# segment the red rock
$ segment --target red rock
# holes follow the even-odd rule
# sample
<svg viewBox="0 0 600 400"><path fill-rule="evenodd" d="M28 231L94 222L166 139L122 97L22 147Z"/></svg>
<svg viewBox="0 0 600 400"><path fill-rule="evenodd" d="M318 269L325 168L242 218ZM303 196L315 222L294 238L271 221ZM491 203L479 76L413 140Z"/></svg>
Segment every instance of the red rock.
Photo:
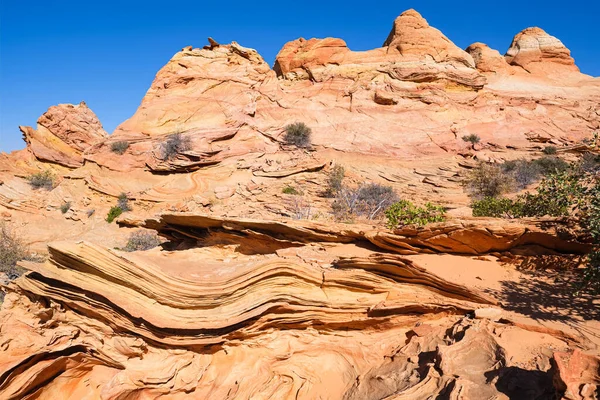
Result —
<svg viewBox="0 0 600 400"><path fill-rule="evenodd" d="M87 106L84 101L77 105L65 104L51 107L37 120L37 130L30 127L20 126L22 132L29 148L38 160L47 161L74 168L83 165L83 153L93 144L106 138L107 135L97 117Z"/></svg>

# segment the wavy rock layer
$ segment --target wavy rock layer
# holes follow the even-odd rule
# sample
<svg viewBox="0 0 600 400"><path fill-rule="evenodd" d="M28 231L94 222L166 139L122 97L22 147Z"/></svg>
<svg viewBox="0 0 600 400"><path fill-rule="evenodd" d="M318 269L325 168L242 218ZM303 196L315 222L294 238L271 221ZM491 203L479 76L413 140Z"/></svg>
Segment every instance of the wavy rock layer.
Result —
<svg viewBox="0 0 600 400"><path fill-rule="evenodd" d="M10 285L0 316L0 397L5 399L74 397L112 399L143 398L169 398L378 399L383 398L418 399L442 396L473 398L510 398L525 391L534 399L577 390L587 393L597 389L597 377L592 370L598 359L571 351L577 339L497 318L496 302L478 291L444 280L400 255L373 253L352 257L333 257L318 253L324 243L355 241L359 235L351 230L334 236L316 227L245 221L222 221L205 217L167 214L157 226L163 233L180 231L190 238L193 229L227 230L241 238L258 236L282 243L294 239L298 246L296 254L280 250L246 255L222 241L211 246L206 241L185 250L124 253L83 242L51 244L49 260L45 264L22 263L30 271ZM540 353L540 346L558 351ZM555 362L560 369L549 368Z"/></svg>

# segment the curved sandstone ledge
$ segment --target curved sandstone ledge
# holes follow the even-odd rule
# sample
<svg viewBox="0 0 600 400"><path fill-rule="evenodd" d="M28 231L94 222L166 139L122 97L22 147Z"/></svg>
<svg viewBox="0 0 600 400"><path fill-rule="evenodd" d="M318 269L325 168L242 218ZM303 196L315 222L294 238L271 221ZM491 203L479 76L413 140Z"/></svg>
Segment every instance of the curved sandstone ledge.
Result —
<svg viewBox="0 0 600 400"><path fill-rule="evenodd" d="M408 226L394 230L383 229L370 225L353 225L307 221L271 221L218 217L188 213L164 213L156 218L148 219L142 223L123 219L118 222L124 225L139 225L156 230L162 235L172 240L194 239L200 242L209 242L217 239L239 243L242 251L261 253L273 251L278 248L291 247L313 242L348 243L369 243L380 249L404 255L424 253L439 253L477 255L499 252L510 252L523 255L534 254L584 254L590 251L590 246L575 239L564 239L556 231L564 224L557 220L538 219L524 220L520 222L495 219L452 220L444 223L430 224L424 227Z"/></svg>
<svg viewBox="0 0 600 400"><path fill-rule="evenodd" d="M223 343L236 337L257 334L267 328L289 329L311 326L317 329L334 330L339 326L376 326L391 317L444 312L466 314L481 306L496 303L483 295L430 274L410 261L397 256L377 256L367 259L344 259L332 267L311 265L298 261L271 257L245 258L237 262L224 263L196 257L186 261L186 253L195 251L174 252L161 259L128 256L87 243L61 243L50 245L50 259L44 264L25 262L21 265L31 271L11 285L12 290L51 299L83 314L91 316L150 341L171 345L209 345ZM173 273L184 268L185 276Z"/></svg>

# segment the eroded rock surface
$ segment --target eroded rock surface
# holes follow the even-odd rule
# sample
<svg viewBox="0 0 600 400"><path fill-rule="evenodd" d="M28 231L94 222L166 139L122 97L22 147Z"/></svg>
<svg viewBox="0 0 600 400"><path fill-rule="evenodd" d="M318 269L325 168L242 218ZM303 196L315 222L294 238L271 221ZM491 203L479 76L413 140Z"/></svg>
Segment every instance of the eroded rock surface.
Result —
<svg viewBox="0 0 600 400"><path fill-rule="evenodd" d="M77 105L65 104L51 107L37 120L37 129L24 126L19 127L29 148L37 159L54 163L73 168L83 166L83 153L95 143L108 137L96 115L83 103Z"/></svg>

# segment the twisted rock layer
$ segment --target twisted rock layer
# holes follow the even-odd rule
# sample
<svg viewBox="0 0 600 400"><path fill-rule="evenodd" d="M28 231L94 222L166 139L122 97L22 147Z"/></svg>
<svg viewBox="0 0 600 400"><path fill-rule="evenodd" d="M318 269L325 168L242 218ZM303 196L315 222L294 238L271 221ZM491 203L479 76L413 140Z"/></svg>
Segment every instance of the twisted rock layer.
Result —
<svg viewBox="0 0 600 400"><path fill-rule="evenodd" d="M531 224L513 223L491 219L464 221L457 220L446 223L430 224L425 227L408 226L391 231L368 226L310 222L306 221L288 221L284 222L244 219L234 219L189 213L164 213L157 219L149 219L144 222L143 226L157 231L172 240L191 239L212 242L231 240L241 246L240 251L271 252L278 248L299 246L312 242L333 242L338 243L369 242L381 249L404 255L427 253L471 254L476 255L498 252L512 252L518 254L526 254L534 250L536 254L584 254L590 250L589 245L574 240L561 239L551 230L544 229L545 220L531 220ZM122 220L123 225L132 224L137 222Z"/></svg>
<svg viewBox="0 0 600 400"><path fill-rule="evenodd" d="M4 399L75 397L108 399L165 398L378 399L382 398L417 399L444 396L474 398L510 398L525 391L534 399L581 388L580 393L592 393L598 378L587 368L598 360L572 352L570 339L553 337L550 331L527 331L512 324L468 317L489 309L494 301L471 289L441 279L400 256L375 254L365 257L343 257L332 264L308 262L280 255L252 256L234 255L221 246L128 254L83 243L57 243L50 246L50 258L45 264L23 263L31 271L10 285L0 316L0 397ZM539 346L556 349L561 353L540 355ZM588 357L586 363L571 361L570 356ZM560 364L555 376L549 368L552 361Z"/></svg>

